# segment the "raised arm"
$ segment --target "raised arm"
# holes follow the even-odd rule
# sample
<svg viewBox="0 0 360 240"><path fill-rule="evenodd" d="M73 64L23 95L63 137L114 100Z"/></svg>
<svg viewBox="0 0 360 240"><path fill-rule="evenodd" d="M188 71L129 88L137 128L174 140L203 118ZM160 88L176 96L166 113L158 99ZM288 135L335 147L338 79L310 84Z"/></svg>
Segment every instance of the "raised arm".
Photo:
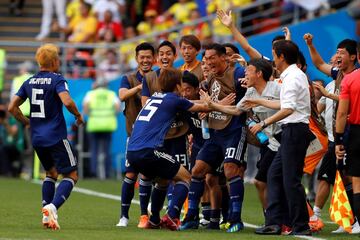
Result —
<svg viewBox="0 0 360 240"><path fill-rule="evenodd" d="M312 39L313 41L313 37L310 33L306 33L303 37L308 47L311 58L313 63L316 67L319 70L325 74L329 76L331 76L331 72L332 66L324 61L318 52L313 44Z"/></svg>
<svg viewBox="0 0 360 240"><path fill-rule="evenodd" d="M251 46L247 40L240 32L236 27L232 19L231 12L230 10L227 14L224 10L217 10L217 15L219 19L222 24L229 28L229 29L232 33L234 38L240 45L243 49L249 56L251 59L256 58L261 58L262 56L256 49Z"/></svg>

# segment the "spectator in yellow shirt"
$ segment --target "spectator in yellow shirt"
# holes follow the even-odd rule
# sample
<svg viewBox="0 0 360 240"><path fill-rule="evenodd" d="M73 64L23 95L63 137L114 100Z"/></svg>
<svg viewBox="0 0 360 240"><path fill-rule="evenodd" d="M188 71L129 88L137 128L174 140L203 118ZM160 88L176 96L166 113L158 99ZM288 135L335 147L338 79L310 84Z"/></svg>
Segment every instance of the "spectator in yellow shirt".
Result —
<svg viewBox="0 0 360 240"><path fill-rule="evenodd" d="M179 0L178 3L173 4L164 14L166 18L169 15L173 15L177 23L185 23L189 21L189 14L191 10L196 9L198 8L197 4L193 1L185 0Z"/></svg>
<svg viewBox="0 0 360 240"><path fill-rule="evenodd" d="M80 6L80 16L76 17L70 21L68 28L64 30L66 33L70 33L68 40L69 42L78 43L94 42L95 41L97 26L97 20L94 16L90 15L91 5L85 2L83 2Z"/></svg>
<svg viewBox="0 0 360 240"><path fill-rule="evenodd" d="M192 26L188 26L184 27L182 31L182 35L194 35L198 37L200 41L204 42L212 40L211 39L211 31L208 23L207 22L203 22ZM199 12L198 9L191 10L189 18L191 22L200 18L201 17Z"/></svg>
<svg viewBox="0 0 360 240"><path fill-rule="evenodd" d="M134 50L139 43L139 42L135 41L137 42L132 41L132 42L121 43L120 46L120 50L119 48L121 59L121 63L125 72L131 70L136 69L137 65L136 61L135 60L135 52ZM124 33L125 39L129 39L133 38L137 36L137 32L133 26L130 25L126 27Z"/></svg>

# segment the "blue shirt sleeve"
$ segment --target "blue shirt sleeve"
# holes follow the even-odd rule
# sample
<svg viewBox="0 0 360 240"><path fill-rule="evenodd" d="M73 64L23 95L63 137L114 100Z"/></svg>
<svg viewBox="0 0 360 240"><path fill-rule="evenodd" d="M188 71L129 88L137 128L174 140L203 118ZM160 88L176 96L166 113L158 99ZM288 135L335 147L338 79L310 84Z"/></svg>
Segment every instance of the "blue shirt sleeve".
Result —
<svg viewBox="0 0 360 240"><path fill-rule="evenodd" d="M335 67L334 66L331 70L331 75L332 79L336 80L337 76L339 72L339 68Z"/></svg>
<svg viewBox="0 0 360 240"><path fill-rule="evenodd" d="M191 102L185 98L181 97L179 97L178 100L178 105L177 105L180 110L182 110L186 111L194 105L195 104Z"/></svg>
<svg viewBox="0 0 360 240"><path fill-rule="evenodd" d="M149 89L147 84L146 77L144 77L142 83L142 90L141 94L142 96L151 97Z"/></svg>
<svg viewBox="0 0 360 240"><path fill-rule="evenodd" d="M247 89L241 86L241 82L239 80L240 78L244 78L245 76L245 68L243 67L237 67L234 72L234 77L236 93L236 102L239 102L244 96L247 90Z"/></svg>
<svg viewBox="0 0 360 240"><path fill-rule="evenodd" d="M124 88L129 89L131 88L130 85L129 81L126 75L124 75L121 80L120 84L120 88Z"/></svg>
<svg viewBox="0 0 360 240"><path fill-rule="evenodd" d="M58 94L62 92L66 91L68 92L69 90L67 82L61 75L58 80L57 78L56 86L55 87L56 91Z"/></svg>
<svg viewBox="0 0 360 240"><path fill-rule="evenodd" d="M25 84L27 84L27 82L24 82L16 94L18 96L24 100L25 100L29 97L28 96L25 89Z"/></svg>

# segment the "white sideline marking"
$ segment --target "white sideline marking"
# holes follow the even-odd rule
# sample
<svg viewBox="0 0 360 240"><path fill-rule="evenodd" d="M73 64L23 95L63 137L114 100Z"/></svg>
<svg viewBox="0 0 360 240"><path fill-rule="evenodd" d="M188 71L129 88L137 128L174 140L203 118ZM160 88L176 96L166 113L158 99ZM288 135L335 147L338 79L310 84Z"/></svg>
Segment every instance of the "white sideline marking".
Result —
<svg viewBox="0 0 360 240"><path fill-rule="evenodd" d="M121 201L121 197L116 195L99 192L92 190L87 189L78 187L74 187L73 190L75 192L82 193L86 195L98 197L119 201ZM310 236L293 236L295 237L303 239L312 240L326 240L323 238L318 238ZM261 227L256 225L244 222L244 226L249 228L253 228L254 229L259 227ZM41 186L42 182L43 181L39 180L32 180L33 183L40 184ZM132 203L139 205L140 205L140 201L132 199ZM166 207L162 208L165 209L166 209Z"/></svg>

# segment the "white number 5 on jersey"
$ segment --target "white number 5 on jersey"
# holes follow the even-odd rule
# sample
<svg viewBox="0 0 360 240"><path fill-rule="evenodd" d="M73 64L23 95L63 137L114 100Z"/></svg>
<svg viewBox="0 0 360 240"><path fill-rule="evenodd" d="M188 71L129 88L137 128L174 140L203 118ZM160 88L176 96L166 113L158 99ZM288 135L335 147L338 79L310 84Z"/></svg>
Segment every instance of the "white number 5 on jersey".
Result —
<svg viewBox="0 0 360 240"><path fill-rule="evenodd" d="M42 95L44 94L43 89L38 89L34 88L32 89L32 93L31 104L34 105L38 105L40 109L40 111L38 112L31 112L31 117L34 118L45 118L45 111L44 104L44 100L38 99L37 97L38 95Z"/></svg>
<svg viewBox="0 0 360 240"><path fill-rule="evenodd" d="M138 119L140 121L150 121L151 117L154 115L158 108L157 106L153 106L155 105L159 105L161 104L163 100L159 99L153 99L149 101L148 101L144 107L142 111L147 110L150 112L145 116L139 116Z"/></svg>

